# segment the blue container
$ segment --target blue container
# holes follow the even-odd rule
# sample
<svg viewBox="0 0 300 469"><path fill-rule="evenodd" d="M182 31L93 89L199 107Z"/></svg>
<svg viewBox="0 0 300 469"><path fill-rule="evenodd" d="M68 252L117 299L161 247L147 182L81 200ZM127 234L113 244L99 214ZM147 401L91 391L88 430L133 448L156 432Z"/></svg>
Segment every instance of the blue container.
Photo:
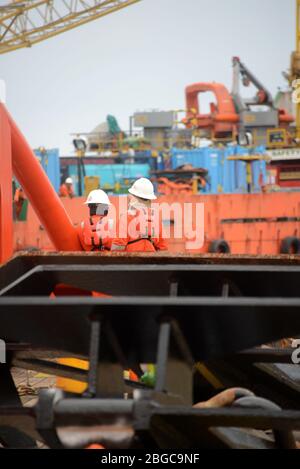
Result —
<svg viewBox="0 0 300 469"><path fill-rule="evenodd" d="M171 152L171 166L174 170L181 166L187 164L191 164L196 167L204 167L205 155L204 149L187 150L183 150L174 148Z"/></svg>
<svg viewBox="0 0 300 469"><path fill-rule="evenodd" d="M43 168L56 191L59 192L60 184L60 170L59 153L59 149L49 149L42 153L40 150L34 150L35 153Z"/></svg>
<svg viewBox="0 0 300 469"><path fill-rule="evenodd" d="M199 148L201 149L189 150L185 150L173 149L171 156L171 165L174 170L181 166L186 164L190 164L197 168L203 168L208 170L208 183L205 189L205 192L210 193L218 193L220 190L220 181L222 181L222 150L215 148Z"/></svg>
<svg viewBox="0 0 300 469"><path fill-rule="evenodd" d="M255 154L265 154L265 147L261 146L252 150L238 146L231 146L222 149L210 147L191 150L172 149L171 154L171 166L174 170L185 164L191 164L195 167L203 168L208 170L208 183L203 192L207 193L215 194L220 193L247 193L247 166L245 162L241 161L231 161L227 159L232 156ZM261 191L261 183L265 183L267 175L266 166L266 162L262 160L252 163L253 181L254 191Z"/></svg>
<svg viewBox="0 0 300 469"><path fill-rule="evenodd" d="M266 161L262 160L258 161L254 161L252 164L253 192L261 192L261 184L265 184L267 180L267 174ZM236 146L236 155L263 155L267 152L264 146L260 146L253 149L246 149L242 147ZM247 192L246 169L246 163L239 162L239 191Z"/></svg>
<svg viewBox="0 0 300 469"><path fill-rule="evenodd" d="M229 147L223 150L223 192L226 193L231 193L235 192L235 189L237 185L236 164L236 163L237 162L228 160L229 157L235 155L235 150L233 147Z"/></svg>
<svg viewBox="0 0 300 469"><path fill-rule="evenodd" d="M157 157L157 163L156 161L157 170L164 170L165 168L165 161L166 155L162 152L160 152Z"/></svg>
<svg viewBox="0 0 300 469"><path fill-rule="evenodd" d="M149 178L150 172L149 164L124 164L106 165L85 164L85 168L86 176L92 176L99 177L100 181L100 187L105 190L109 191L113 191L117 183L123 185L126 180L134 180L143 177ZM77 195L79 192L77 166L75 165L69 165L69 174L72 178L74 183L74 188ZM85 190L82 182L82 193Z"/></svg>

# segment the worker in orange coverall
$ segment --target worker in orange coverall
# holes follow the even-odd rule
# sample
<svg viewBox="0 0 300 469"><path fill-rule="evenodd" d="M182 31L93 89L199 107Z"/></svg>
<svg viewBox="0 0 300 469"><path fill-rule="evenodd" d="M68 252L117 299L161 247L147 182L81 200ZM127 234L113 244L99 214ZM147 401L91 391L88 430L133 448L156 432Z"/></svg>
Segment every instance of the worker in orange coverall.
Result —
<svg viewBox="0 0 300 469"><path fill-rule="evenodd" d="M109 234L110 230L109 224L110 220L107 219L108 212L111 204L107 195L104 191L99 189L100 190L93 190L89 195L84 205L88 205L89 211L89 217L80 224L79 231L79 238L82 246L85 251L110 251L112 239Z"/></svg>
<svg viewBox="0 0 300 469"><path fill-rule="evenodd" d="M60 188L60 192L59 193L60 197L66 197L73 198L74 196L73 182L72 178L68 177L65 181L66 182L62 184Z"/></svg>
<svg viewBox="0 0 300 469"><path fill-rule="evenodd" d="M22 188L23 187L18 187L15 192L14 196L14 200L16 215L17 219L19 219L21 214L24 202L26 199L24 192Z"/></svg>
<svg viewBox="0 0 300 469"><path fill-rule="evenodd" d="M112 251L139 252L146 252L167 251L168 247L163 235L162 223L158 215L152 207L152 201L157 199L154 192L154 188L152 183L149 179L143 178L139 178L129 190L130 197L129 198L128 212L120 216L119 224L118 237L112 241Z"/></svg>

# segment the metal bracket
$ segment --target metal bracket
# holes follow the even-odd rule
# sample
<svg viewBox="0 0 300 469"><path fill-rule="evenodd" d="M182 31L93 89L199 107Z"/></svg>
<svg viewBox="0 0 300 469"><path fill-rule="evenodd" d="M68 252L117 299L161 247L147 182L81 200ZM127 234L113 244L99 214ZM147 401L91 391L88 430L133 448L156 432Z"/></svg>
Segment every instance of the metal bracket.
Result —
<svg viewBox="0 0 300 469"><path fill-rule="evenodd" d="M45 442L50 448L59 449L64 448L57 434L55 426L54 409L55 404L61 399L63 398L63 392L53 389L48 390L42 390L39 394L39 399L36 408L36 427Z"/></svg>
<svg viewBox="0 0 300 469"><path fill-rule="evenodd" d="M193 369L194 361L189 347L177 321L165 318L160 325L157 356L157 372L155 390L158 393L167 393L178 397L178 403L192 405L193 401Z"/></svg>
<svg viewBox="0 0 300 469"><path fill-rule="evenodd" d="M84 396L87 397L104 397L108 398L117 397L123 397L124 391L124 382L123 371L126 366L126 361L116 335L109 322L101 318L92 318L91 327L89 361L90 365L88 375L88 388Z"/></svg>

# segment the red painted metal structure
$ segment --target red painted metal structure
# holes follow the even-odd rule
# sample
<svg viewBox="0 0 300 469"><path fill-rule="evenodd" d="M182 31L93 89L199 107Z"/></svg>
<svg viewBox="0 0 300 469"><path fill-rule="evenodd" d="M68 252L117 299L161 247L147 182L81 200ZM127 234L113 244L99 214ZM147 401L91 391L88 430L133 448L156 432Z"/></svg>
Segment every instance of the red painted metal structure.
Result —
<svg viewBox="0 0 300 469"><path fill-rule="evenodd" d="M159 203L178 204L190 203L195 211L196 203L200 202L204 204L204 225L205 241L203 247L194 252L207 253L210 245L214 240L223 239L228 243L232 254L271 255L279 254L282 240L288 237L300 238L300 192L273 192L275 193L245 194L195 195L180 194L164 196L159 198ZM27 222L16 222L14 226L14 243L17 251L33 246L43 250L55 250L45 230L41 230L40 223L32 207L28 207ZM73 199L63 199L64 206L76 226L86 217L86 208L83 197ZM183 237L175 238L175 229L172 211L169 217L164 217L164 222L170 222L171 236L169 242L169 252L174 253L180 253L189 252L187 248L187 239ZM116 196L110 198L118 213L120 197Z"/></svg>
<svg viewBox="0 0 300 469"><path fill-rule="evenodd" d="M11 183L13 174L16 176L39 219L49 236L55 249L69 251L82 250L76 230L63 205L30 147L27 142L3 104L0 104L1 153L0 158L1 167L0 186L0 202L1 206L0 227L0 263L4 262L10 258L13 252L12 195L12 188Z"/></svg>
<svg viewBox="0 0 300 469"><path fill-rule="evenodd" d="M286 160L277 161L273 163L269 166L269 171L273 171L276 176L276 185L280 187L289 189L291 188L300 189L300 159L296 160Z"/></svg>
<svg viewBox="0 0 300 469"><path fill-rule="evenodd" d="M12 256L13 250L13 212L12 189L12 168L11 145L11 130L3 104L0 104L0 183L0 263L1 263L7 260Z"/></svg>
<svg viewBox="0 0 300 469"><path fill-rule="evenodd" d="M84 199L61 200L58 196L24 137L7 111L4 105L0 103L0 162L1 166L0 179L0 263L4 262L10 258L14 251L30 247L35 247L43 250L76 251L82 250L78 237L76 227L86 216L86 208L83 204ZM260 194L237 194L203 195L193 196L184 192L175 196L170 194L160 198L159 202L191 204L195 210L197 202L203 202L205 210L204 222L205 244L198 252L207 252L212 241L223 239L229 244L232 254L279 254L282 240L288 237L300 238L300 192ZM12 189L11 184L13 172L21 185L29 201L28 217L25 222L12 223ZM178 239L174 235L173 221L170 215L168 221L171 226L170 252L177 253L187 251L187 240L183 237ZM117 210L121 199L113 196L112 200Z"/></svg>
<svg viewBox="0 0 300 469"><path fill-rule="evenodd" d="M222 136L225 134L233 134L236 130L237 125L239 121L239 117L235 109L233 99L226 87L222 84L216 83L198 83L188 86L186 89L186 102L187 116L183 121L188 128L193 128L213 129L214 137ZM210 104L211 110L210 114L205 114L201 113L199 99L199 95L206 92L211 92L216 96L217 105L213 103Z"/></svg>
<svg viewBox="0 0 300 469"><path fill-rule="evenodd" d="M186 108L187 110L186 117L183 121L187 128L192 128L203 129L212 131L212 137L219 138L229 135L231 136L235 134L240 119L239 115L236 111L233 98L226 87L222 84L216 83L196 83L187 87L185 92L186 96ZM200 95L207 92L214 93L217 104L210 102L210 114L205 114L201 113L201 102ZM285 128L294 122L295 118L284 110L280 108L278 117L280 127ZM263 90L258 91L258 103L263 105L266 98Z"/></svg>

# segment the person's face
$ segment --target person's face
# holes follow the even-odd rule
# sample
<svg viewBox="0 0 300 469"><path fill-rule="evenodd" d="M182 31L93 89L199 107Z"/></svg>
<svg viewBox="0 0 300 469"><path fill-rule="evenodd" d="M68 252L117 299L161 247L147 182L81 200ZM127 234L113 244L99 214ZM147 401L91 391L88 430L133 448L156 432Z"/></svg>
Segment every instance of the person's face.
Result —
<svg viewBox="0 0 300 469"><path fill-rule="evenodd" d="M128 204L129 206L133 204L133 203L137 201L137 198L134 196L130 194L129 195L128 200Z"/></svg>
<svg viewBox="0 0 300 469"><path fill-rule="evenodd" d="M109 207L108 205L104 204L99 204L98 206L97 204L96 215L101 216L106 216L108 215Z"/></svg>
<svg viewBox="0 0 300 469"><path fill-rule="evenodd" d="M89 206L90 212L90 216L95 216L93 215L102 216L108 216L109 206L105 204L90 204Z"/></svg>

